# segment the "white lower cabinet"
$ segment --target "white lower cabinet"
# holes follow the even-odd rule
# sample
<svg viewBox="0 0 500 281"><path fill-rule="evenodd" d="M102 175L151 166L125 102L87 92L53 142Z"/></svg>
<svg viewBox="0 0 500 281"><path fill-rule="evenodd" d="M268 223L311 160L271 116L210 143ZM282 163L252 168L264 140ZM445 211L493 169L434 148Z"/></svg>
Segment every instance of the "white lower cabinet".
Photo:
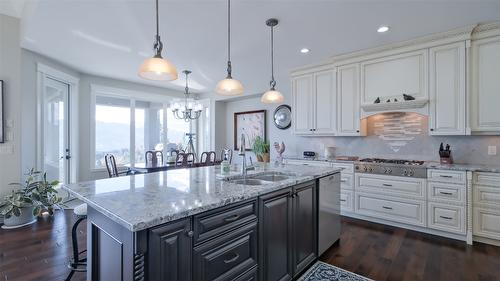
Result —
<svg viewBox="0 0 500 281"><path fill-rule="evenodd" d="M346 212L353 212L354 210L353 201L354 203L353 191L349 190L341 190L340 200L341 210L341 211Z"/></svg>
<svg viewBox="0 0 500 281"><path fill-rule="evenodd" d="M380 195L368 194L356 192L355 195L355 212L359 214L392 221L419 226L426 226L425 213L425 201L411 200L400 198L394 198Z"/></svg>
<svg viewBox="0 0 500 281"><path fill-rule="evenodd" d="M473 226L474 235L487 238L492 239L500 240L500 210L492 209L474 208L474 209L474 228Z"/></svg>
<svg viewBox="0 0 500 281"><path fill-rule="evenodd" d="M500 173L489 173L479 172L473 174L473 232L474 236L489 239L500 240ZM500 242L496 242L495 244L499 244Z"/></svg>
<svg viewBox="0 0 500 281"><path fill-rule="evenodd" d="M459 234L466 234L465 219L465 206L457 206L432 202L428 202L428 227L434 229L449 232L453 232Z"/></svg>

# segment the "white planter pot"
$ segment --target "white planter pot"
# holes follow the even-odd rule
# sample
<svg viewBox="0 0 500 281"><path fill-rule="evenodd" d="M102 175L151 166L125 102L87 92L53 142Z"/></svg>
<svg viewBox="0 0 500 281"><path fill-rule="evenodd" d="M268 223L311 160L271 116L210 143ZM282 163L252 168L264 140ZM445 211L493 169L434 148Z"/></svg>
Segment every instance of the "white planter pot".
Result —
<svg viewBox="0 0 500 281"><path fill-rule="evenodd" d="M12 229L21 227L32 224L36 222L36 217L32 215L34 207L30 206L31 207L25 207L21 208L21 215L19 216L12 215L10 218L4 218L4 225L1 227L4 229Z"/></svg>

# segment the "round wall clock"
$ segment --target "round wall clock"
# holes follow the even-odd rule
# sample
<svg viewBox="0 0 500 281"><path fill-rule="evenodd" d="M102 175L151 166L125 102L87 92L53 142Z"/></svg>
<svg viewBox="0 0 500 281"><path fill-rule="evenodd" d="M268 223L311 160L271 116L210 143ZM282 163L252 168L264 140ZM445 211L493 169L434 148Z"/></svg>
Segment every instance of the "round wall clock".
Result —
<svg viewBox="0 0 500 281"><path fill-rule="evenodd" d="M283 130L289 128L291 124L291 107L287 105L281 105L276 108L276 109L273 116L275 126L278 128Z"/></svg>

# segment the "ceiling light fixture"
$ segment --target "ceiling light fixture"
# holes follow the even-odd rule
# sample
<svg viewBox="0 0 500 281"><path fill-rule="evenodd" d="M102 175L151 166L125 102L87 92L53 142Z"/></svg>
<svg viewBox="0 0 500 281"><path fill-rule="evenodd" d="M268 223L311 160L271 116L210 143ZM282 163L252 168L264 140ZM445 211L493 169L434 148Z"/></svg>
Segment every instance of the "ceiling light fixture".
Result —
<svg viewBox="0 0 500 281"><path fill-rule="evenodd" d="M304 54L305 54L310 52L311 51L307 48L303 48L299 51Z"/></svg>
<svg viewBox="0 0 500 281"><path fill-rule="evenodd" d="M144 79L160 81L169 81L176 80L178 76L176 68L172 63L162 57L163 44L161 41L159 33L159 29L158 0L156 0L156 31L155 42L153 46L155 53L153 57L145 60L140 67L138 75Z"/></svg>
<svg viewBox="0 0 500 281"><path fill-rule="evenodd" d="M171 109L176 119L180 119L188 122L192 120L198 119L201 115L202 110L203 108L202 104L193 99L189 98L188 76L192 72L188 70L183 71L186 77L185 94L184 92L185 98L183 104L179 102L174 102Z"/></svg>
<svg viewBox="0 0 500 281"><path fill-rule="evenodd" d="M266 103L279 103L283 102L284 98L282 94L278 91L275 89L276 83L275 79L274 78L274 27L278 25L278 20L274 18L273 18L266 20L266 25L270 27L271 29L271 73L270 90L264 93L261 98L261 102Z"/></svg>
<svg viewBox="0 0 500 281"><path fill-rule="evenodd" d="M215 90L218 94L226 96L235 96L242 95L244 90L243 86L239 80L233 79L232 74L232 69L230 55L230 32L231 18L230 14L231 10L230 5L230 0L228 0L228 28L227 32L228 36L228 49L227 74L226 78L218 82Z"/></svg>
<svg viewBox="0 0 500 281"><path fill-rule="evenodd" d="M383 33L389 31L390 27L389 29L389 26L380 26L377 30L378 33Z"/></svg>

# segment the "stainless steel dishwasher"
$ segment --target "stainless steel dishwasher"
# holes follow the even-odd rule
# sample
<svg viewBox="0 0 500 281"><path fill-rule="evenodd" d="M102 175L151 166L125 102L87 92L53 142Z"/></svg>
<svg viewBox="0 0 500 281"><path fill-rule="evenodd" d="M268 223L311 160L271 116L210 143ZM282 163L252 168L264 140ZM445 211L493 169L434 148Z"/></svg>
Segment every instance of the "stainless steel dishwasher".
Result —
<svg viewBox="0 0 500 281"><path fill-rule="evenodd" d="M340 238L341 225L340 220L340 172L326 177L320 178L319 183L319 203L318 226L318 255L322 254Z"/></svg>

